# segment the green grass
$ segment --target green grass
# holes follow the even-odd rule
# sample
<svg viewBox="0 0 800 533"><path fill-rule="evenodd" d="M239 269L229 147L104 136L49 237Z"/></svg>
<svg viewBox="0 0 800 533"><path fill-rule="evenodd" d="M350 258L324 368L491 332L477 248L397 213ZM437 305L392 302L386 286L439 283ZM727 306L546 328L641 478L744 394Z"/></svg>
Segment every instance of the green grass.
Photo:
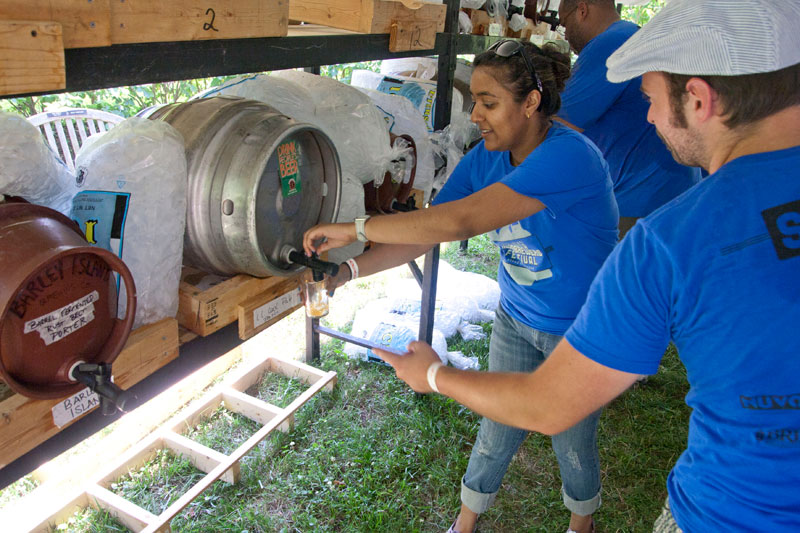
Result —
<svg viewBox="0 0 800 533"><path fill-rule="evenodd" d="M489 238L486 233L469 239L467 252L465 253L460 250L459 242L448 243L442 247L441 258L458 270L478 273L496 279L499 259L498 250L496 246Z"/></svg>
<svg viewBox="0 0 800 533"><path fill-rule="evenodd" d="M419 396L396 379L390 367L346 359L341 341L324 343L320 368L337 372L339 382L332 393L320 393L298 411L292 431L272 434L242 460L240 481L236 486L217 481L170 523L175 532L443 532L457 515L460 484L480 418L453 401L438 395ZM666 495L665 482L668 471L686 444L689 413L683 399L688 389L685 372L672 349L665 356L660 372L644 384L635 386L606 408L600 422L599 437L603 486L603 504L596 516L599 532L649 532ZM558 467L547 436L531 435L524 443L506 475L495 506L479 520L480 532L565 532L569 515L561 501ZM180 458L163 453L148 465L117 483L115 491L156 513L180 495L202 475ZM227 454L258 429L258 425L221 407L186 435ZM441 256L457 268L496 274L497 254L487 237L470 238L470 251L465 255L452 245ZM279 406L286 406L306 388L302 383L272 373L247 392ZM478 358L485 369L489 339L465 342L456 335L447 347ZM375 287L359 279L361 301L376 297ZM491 334L491 324L483 324L486 333Z"/></svg>

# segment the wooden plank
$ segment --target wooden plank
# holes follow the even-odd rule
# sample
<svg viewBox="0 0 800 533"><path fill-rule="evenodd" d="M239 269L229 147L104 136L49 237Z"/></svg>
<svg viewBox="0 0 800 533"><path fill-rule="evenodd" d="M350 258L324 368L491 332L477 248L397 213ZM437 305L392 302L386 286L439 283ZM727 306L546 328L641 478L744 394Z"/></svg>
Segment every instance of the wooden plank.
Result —
<svg viewBox="0 0 800 533"><path fill-rule="evenodd" d="M393 52L400 52L412 50L427 50L435 47L436 33L437 25L435 21L413 22L395 22L391 23L389 50Z"/></svg>
<svg viewBox="0 0 800 533"><path fill-rule="evenodd" d="M216 480L221 478L255 446L274 430L285 424L288 419L313 396L325 388L330 388L336 379L336 372L316 372L325 376L307 389L285 409L280 409L278 414L222 461L144 529L145 532L168 531L170 520ZM188 417L182 412L164 424L164 430L150 436L117 459L111 460L102 458L106 445L97 450L100 454L90 454L90 459L95 459L91 466L96 467L98 462L111 463L104 472L94 476L78 466L78 475L71 478L74 483L94 477L97 485L106 486L155 455L158 450L171 445L166 440L179 441L188 447L197 448L181 438L167 433L169 429L179 425ZM41 520L38 516L53 508L53 495L58 495L58 502L67 501L62 495L68 492L64 485L47 484L36 489L30 496L23 499L17 507L28 515L32 515L31 520ZM209 392L196 403L199 407L192 406L190 413L198 412L221 397L221 391L253 372L264 370L268 364L268 360L259 360L236 372L224 384ZM117 433L126 439L131 439L131 427L123 419ZM141 408L147 410L151 402L163 408L168 401L160 395ZM210 467L212 459L222 459L222 454L218 454L207 453ZM48 515L68 518L61 509ZM52 524L53 520L46 519L42 524ZM138 410L128 416L136 416ZM0 521L4 518L0 512ZM144 413L147 418L150 413Z"/></svg>
<svg viewBox="0 0 800 533"><path fill-rule="evenodd" d="M261 294L278 295L288 292L291 282L286 280L297 280L299 276L258 278L242 274L225 279L190 267L183 267L179 289L179 304L177 318L180 325L201 336L207 336L239 319L239 306L254 302ZM207 288L209 278L220 282ZM245 328L245 334L250 330ZM286 316L287 312L279 316Z"/></svg>
<svg viewBox="0 0 800 533"><path fill-rule="evenodd" d="M73 490L72 494L64 500L50 501L51 505L55 504L55 511L41 519L41 507L38 513L25 517L40 521L31 525L20 528L18 531L25 531L39 533L51 533L58 524L66 522L74 513L89 506L90 504L88 496L84 490Z"/></svg>
<svg viewBox="0 0 800 533"><path fill-rule="evenodd" d="M175 422L169 425L170 430L176 433L180 433L189 428L196 426L199 421L212 415L214 410L222 403L222 393L218 391L214 394L206 394L201 401L193 403L188 410L182 412L180 416L175 419Z"/></svg>
<svg viewBox="0 0 800 533"><path fill-rule="evenodd" d="M436 4L426 3L415 9L409 9L399 1L373 0L375 4L370 29L367 33L390 33L392 23L399 23L411 27L432 24L435 29L434 33L444 31L447 5L443 4Z"/></svg>
<svg viewBox="0 0 800 533"><path fill-rule="evenodd" d="M231 465L237 462L254 447L291 416L311 398L321 390L329 385L331 379L335 380L336 372L328 372L329 381L321 380L310 387L296 399L284 410L283 414L275 417L266 425L261 428L246 441L242 444L228 457L227 461L222 463L215 468L159 515L157 522L152 524L143 530L143 533L153 533L159 531L164 527L193 500L197 497L215 481L220 478Z"/></svg>
<svg viewBox="0 0 800 533"><path fill-rule="evenodd" d="M0 468L26 453L80 418L82 414L60 428L53 422L52 408L57 404L64 402L64 398L52 400L40 400L29 398L20 394L16 394L0 402ZM166 318L161 321L138 328L131 333L125 347L112 365L115 381L121 388L128 388L175 358L178 354L177 321L171 318Z"/></svg>
<svg viewBox="0 0 800 533"><path fill-rule="evenodd" d="M116 382L123 388L127 388L140 381L176 358L179 353L178 326L177 321L173 318L165 318L157 322L140 327L132 332L123 350L112 365Z"/></svg>
<svg viewBox="0 0 800 533"><path fill-rule="evenodd" d="M102 509L107 511L124 525L134 531L138 531L146 527L157 519L155 515L99 485L91 485L87 489L88 504L97 509Z"/></svg>
<svg viewBox="0 0 800 533"><path fill-rule="evenodd" d="M283 414L283 409L242 392L235 389L230 388L222 391L223 400L227 408L263 425L267 424L275 417ZM287 432L293 427L294 421L294 416L290 417L281 425L277 429L282 432Z"/></svg>
<svg viewBox="0 0 800 533"><path fill-rule="evenodd" d="M187 459L198 469L207 473L227 459L226 455L186 437L171 431L163 433L163 440L166 446L178 454L182 455ZM237 483L240 477L240 466L237 461L222 477L223 480L231 484Z"/></svg>
<svg viewBox="0 0 800 533"><path fill-rule="evenodd" d="M269 361L271 371L279 373L291 378L300 379L308 384L313 384L321 380L325 380L330 378L332 372L324 372L312 366L297 361L275 357L271 357ZM335 372L334 377L326 389L331 392L335 383Z"/></svg>
<svg viewBox="0 0 800 533"><path fill-rule="evenodd" d="M114 44L126 43L223 39L280 36L286 36L288 25L288 0L209 0L199 3L194 0L171 0L167 2L159 0L111 0L111 39Z"/></svg>
<svg viewBox="0 0 800 533"><path fill-rule="evenodd" d="M183 414L173 415L177 410L198 395L200 391L220 375L242 359L242 351L239 346L217 358L127 415L112 426L113 430L110 434L92 445L89 451L78 455L67 452L34 471L34 477L43 483L42 487L59 493L64 486L82 482L149 434L156 428L169 420L186 418ZM178 423L170 425L168 421L165 427L172 428Z"/></svg>
<svg viewBox="0 0 800 533"><path fill-rule="evenodd" d="M55 22L0 20L0 95L17 94L29 92L46 91L62 89L66 87L65 68L61 25Z"/></svg>
<svg viewBox="0 0 800 533"><path fill-rule="evenodd" d="M289 8L289 19L365 33L390 33L392 23L416 25L432 23L436 33L444 30L444 21L446 14L446 5L417 2L406 2L410 8L399 1L371 0L291 0Z"/></svg>
<svg viewBox="0 0 800 533"><path fill-rule="evenodd" d="M114 462L111 467L99 476L95 483L101 486L107 487L120 478L128 474L131 470L135 470L155 457L157 452L165 448L163 441L160 434L154 434L141 442L135 447L129 450Z"/></svg>
<svg viewBox="0 0 800 533"><path fill-rule="evenodd" d="M111 44L110 33L110 0L4 0L0 4L0 20L23 20L53 22L61 23L64 48L77 48L107 46Z"/></svg>
<svg viewBox="0 0 800 533"><path fill-rule="evenodd" d="M246 300L237 306L237 314L240 339L245 340L264 330L287 315L302 307L302 299L300 295L300 279L295 278L287 278L257 295Z"/></svg>

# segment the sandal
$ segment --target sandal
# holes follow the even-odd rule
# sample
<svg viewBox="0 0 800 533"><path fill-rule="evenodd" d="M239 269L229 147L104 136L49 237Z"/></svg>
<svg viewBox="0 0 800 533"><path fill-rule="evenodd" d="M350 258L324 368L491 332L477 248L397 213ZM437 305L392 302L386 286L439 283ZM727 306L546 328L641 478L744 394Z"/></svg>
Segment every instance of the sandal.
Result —
<svg viewBox="0 0 800 533"><path fill-rule="evenodd" d="M463 533L459 531L453 528L455 528L456 521L453 522L453 523L447 531L446 533ZM476 533L475 532L477 529L477 524L476 524L472 531L472 533Z"/></svg>

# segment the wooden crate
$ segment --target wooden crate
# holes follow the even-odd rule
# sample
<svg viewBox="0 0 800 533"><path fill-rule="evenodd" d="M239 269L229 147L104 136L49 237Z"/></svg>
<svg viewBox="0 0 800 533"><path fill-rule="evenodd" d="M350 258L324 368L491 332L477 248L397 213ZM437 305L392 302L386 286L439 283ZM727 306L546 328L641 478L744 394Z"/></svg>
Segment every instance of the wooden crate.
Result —
<svg viewBox="0 0 800 533"><path fill-rule="evenodd" d="M393 51L434 49L436 32L443 32L447 8L445 4L426 3L414 0L291 0L289 7L289 19L314 24L318 24L363 33L391 34L390 47Z"/></svg>
<svg viewBox="0 0 800 533"><path fill-rule="evenodd" d="M0 411L2 430L0 434L0 468L29 451L96 407L96 402L87 400L85 396L77 400L73 397L51 400L38 400L29 398L20 394L4 394L5 398L0 401ZM158 322L141 327L132 332L124 348L112 365L115 382L124 389L130 387L177 357L178 353L178 322L172 318L167 318ZM60 428L56 423L56 415L61 423L67 420Z"/></svg>
<svg viewBox="0 0 800 533"><path fill-rule="evenodd" d="M62 40L62 30L60 24L52 22L0 20L0 95L18 94L22 93L63 89L66 85L64 52Z"/></svg>
<svg viewBox="0 0 800 533"><path fill-rule="evenodd" d="M0 3L0 20L22 20L60 23L63 33L63 40L64 48L77 48L107 46L111 44L110 33L110 0L3 0Z"/></svg>
<svg viewBox="0 0 800 533"><path fill-rule="evenodd" d="M240 339L245 340L260 332L301 306L300 289L300 276L257 278L243 274L228 278L208 274L191 267L183 267L179 292L178 322L185 328L201 336L206 336L238 320Z"/></svg>
<svg viewBox="0 0 800 533"><path fill-rule="evenodd" d="M289 0L210 0L201 3L194 0L111 0L111 40L113 44L150 42L287 36Z"/></svg>

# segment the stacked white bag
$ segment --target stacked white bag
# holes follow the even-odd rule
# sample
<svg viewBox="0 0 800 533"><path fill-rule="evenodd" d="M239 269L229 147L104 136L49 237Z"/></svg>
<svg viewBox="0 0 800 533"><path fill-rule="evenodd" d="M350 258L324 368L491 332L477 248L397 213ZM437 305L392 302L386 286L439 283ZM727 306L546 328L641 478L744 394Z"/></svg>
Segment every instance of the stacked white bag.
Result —
<svg viewBox="0 0 800 533"><path fill-rule="evenodd" d="M413 138L416 146L417 158L413 188L424 191L426 202L429 198L435 174L433 147L424 119L414 105L407 99L397 97L371 89L359 88L359 90L368 96L379 111L383 113L390 132L397 135L407 134Z"/></svg>
<svg viewBox="0 0 800 533"><path fill-rule="evenodd" d="M68 216L70 212L72 197L76 191L73 175L48 145L39 129L24 118L15 114L0 112L0 195L19 196L32 203L48 207Z"/></svg>
<svg viewBox="0 0 800 533"><path fill-rule="evenodd" d="M500 301L500 287L494 279L478 274L458 271L444 261L439 262L437 296L434 308L434 324L432 347L443 362L461 368L478 368L478 359L465 356L459 352L448 352L446 340L458 332L464 340L474 340L486 337L480 324L494 321L494 312ZM355 313L351 335L366 339L402 353L410 341L417 339L420 320L421 290L414 279L403 279L392 282L386 289L387 297L371 301ZM347 342L343 350L350 358L371 359L378 358L365 348Z"/></svg>
<svg viewBox="0 0 800 533"><path fill-rule="evenodd" d="M78 191L73 200L71 217L79 222L89 242L105 248L120 256L133 275L137 293L137 307L134 328L168 317L174 317L177 312L186 210L187 172L184 143L181 134L166 122L134 117L122 122L109 131L89 138L77 154L76 161ZM125 306L124 287L120 287L120 304Z"/></svg>

